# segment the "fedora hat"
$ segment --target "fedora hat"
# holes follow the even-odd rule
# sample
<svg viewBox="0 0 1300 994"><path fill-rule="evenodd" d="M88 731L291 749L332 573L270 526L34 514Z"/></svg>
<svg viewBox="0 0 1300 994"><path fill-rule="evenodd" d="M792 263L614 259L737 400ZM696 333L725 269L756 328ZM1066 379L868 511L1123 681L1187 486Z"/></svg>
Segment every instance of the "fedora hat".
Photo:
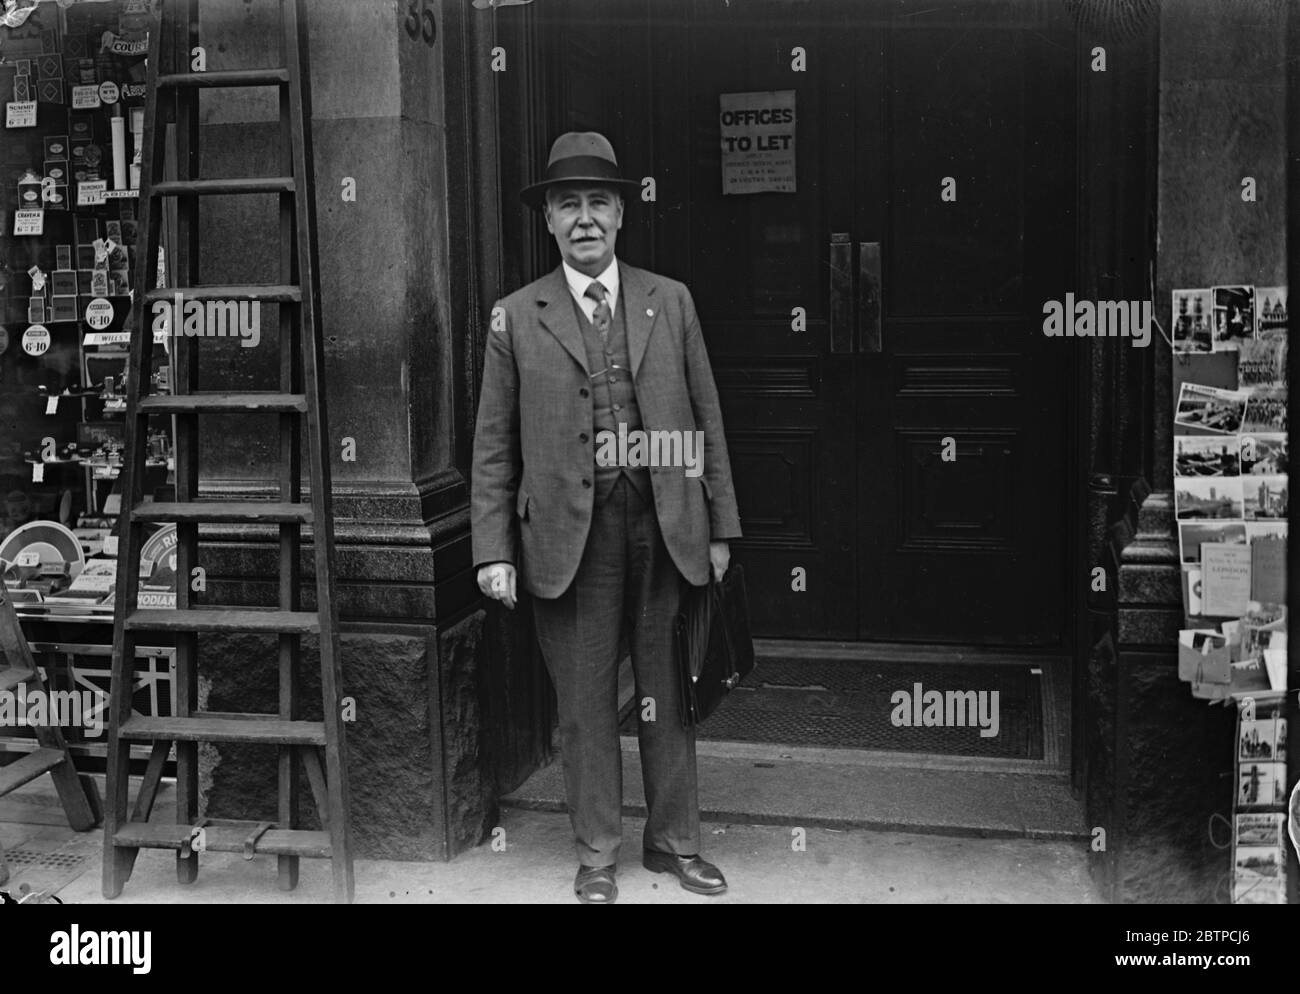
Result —
<svg viewBox="0 0 1300 994"><path fill-rule="evenodd" d="M544 203L546 190L553 185L563 183L597 185L607 187L629 196L641 187L639 182L622 178L612 146L604 136L595 132L569 132L558 137L552 146L544 180L525 187L520 194L521 200L531 208L540 209Z"/></svg>

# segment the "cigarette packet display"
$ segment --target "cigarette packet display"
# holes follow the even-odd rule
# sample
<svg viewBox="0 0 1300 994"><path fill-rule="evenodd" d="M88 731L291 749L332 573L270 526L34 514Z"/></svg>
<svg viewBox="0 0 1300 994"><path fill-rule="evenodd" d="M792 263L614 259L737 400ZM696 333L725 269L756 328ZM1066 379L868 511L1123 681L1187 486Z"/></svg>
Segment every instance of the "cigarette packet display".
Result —
<svg viewBox="0 0 1300 994"><path fill-rule="evenodd" d="M77 320L77 296L55 296L51 298L50 318L51 322L68 322Z"/></svg>

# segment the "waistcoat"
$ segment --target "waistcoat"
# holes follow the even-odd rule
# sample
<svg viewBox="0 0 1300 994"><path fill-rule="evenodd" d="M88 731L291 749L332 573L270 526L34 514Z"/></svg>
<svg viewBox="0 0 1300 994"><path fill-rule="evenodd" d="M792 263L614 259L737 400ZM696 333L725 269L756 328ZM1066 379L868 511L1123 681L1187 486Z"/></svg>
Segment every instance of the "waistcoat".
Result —
<svg viewBox="0 0 1300 994"><path fill-rule="evenodd" d="M595 435L592 440L596 491L594 503L598 506L606 501L620 475L626 475L629 482L647 503L653 504L649 471L644 467L601 466L594 460L602 432L609 431L617 436L620 423L626 423L628 433L643 428L632 379L625 317L627 308L621 300L612 317L607 342L603 342L599 331L574 299L573 304L582 333L590 372L607 371L592 378L591 394Z"/></svg>

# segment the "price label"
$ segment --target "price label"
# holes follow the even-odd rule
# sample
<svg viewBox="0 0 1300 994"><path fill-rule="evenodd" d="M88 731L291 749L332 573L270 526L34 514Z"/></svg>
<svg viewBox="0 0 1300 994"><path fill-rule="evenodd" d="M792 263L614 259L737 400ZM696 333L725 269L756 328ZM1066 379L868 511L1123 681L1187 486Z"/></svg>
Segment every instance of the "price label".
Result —
<svg viewBox="0 0 1300 994"><path fill-rule="evenodd" d="M44 463L34 463L32 467L32 483L40 483L44 481Z"/></svg>
<svg viewBox="0 0 1300 994"><path fill-rule="evenodd" d="M21 101L6 104L6 128L22 128L35 127L37 123L37 101Z"/></svg>
<svg viewBox="0 0 1300 994"><path fill-rule="evenodd" d="M22 339L22 348L26 354L36 357L43 355L50 348L51 338L48 329L42 325L32 325L24 333Z"/></svg>
<svg viewBox="0 0 1300 994"><path fill-rule="evenodd" d="M106 81L99 86L98 94L103 103L108 104L114 104L118 102L120 95L119 88L117 84L111 81Z"/></svg>
<svg viewBox="0 0 1300 994"><path fill-rule="evenodd" d="M59 402L59 395L55 394L48 397L45 412L46 416L56 414Z"/></svg>
<svg viewBox="0 0 1300 994"><path fill-rule="evenodd" d="M43 235L44 223L44 209L27 208L14 211L14 236L38 236Z"/></svg>
<svg viewBox="0 0 1300 994"><path fill-rule="evenodd" d="M32 567L40 567L41 563L40 553L33 551L25 551L18 554L15 560L15 565L19 567L31 568Z"/></svg>
<svg viewBox="0 0 1300 994"><path fill-rule="evenodd" d="M93 206L106 204L107 180L95 180L93 181L84 181L78 184L77 206Z"/></svg>
<svg viewBox="0 0 1300 994"><path fill-rule="evenodd" d="M102 105L99 88L93 84L76 86L72 87L72 109L78 110L97 109Z"/></svg>
<svg viewBox="0 0 1300 994"><path fill-rule="evenodd" d="M96 298L88 305L85 314L85 320L88 326L97 331L103 331L111 325L114 319L114 310L111 302L103 298Z"/></svg>
<svg viewBox="0 0 1300 994"><path fill-rule="evenodd" d="M118 552L118 546L119 540L117 535L111 534L104 537L104 546L103 551L105 556L116 557Z"/></svg>

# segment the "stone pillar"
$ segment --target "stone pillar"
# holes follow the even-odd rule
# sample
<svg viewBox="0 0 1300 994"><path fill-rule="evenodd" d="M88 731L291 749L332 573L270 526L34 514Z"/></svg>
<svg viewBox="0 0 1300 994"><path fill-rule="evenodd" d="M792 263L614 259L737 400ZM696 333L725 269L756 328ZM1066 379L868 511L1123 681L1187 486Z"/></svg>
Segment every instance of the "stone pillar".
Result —
<svg viewBox="0 0 1300 994"><path fill-rule="evenodd" d="M1135 535L1121 555L1115 681L1115 819L1122 826L1114 898L1126 902L1211 902L1228 900L1229 855L1209 842L1211 815L1230 816L1234 783L1233 712L1192 698L1188 686L1177 679L1176 635L1184 621L1172 475L1173 411L1179 381L1219 383L1205 367L1175 359L1162 339L1155 348L1153 491L1141 505ZM1159 248L1155 305L1162 324L1167 324L1171 290L1228 283L1285 284L1285 5L1262 2L1223 5L1210 0L1190 0L1162 10L1160 30L1159 177ZM1257 202L1243 202L1241 194L1243 177L1256 180Z"/></svg>
<svg viewBox="0 0 1300 994"><path fill-rule="evenodd" d="M357 714L348 731L354 834L361 855L442 859L478 842L495 818L479 755L478 625L463 574L467 567L467 484L456 454L456 336L449 302L448 145L443 82L446 38L441 4L431 2L432 29L420 21L409 31L405 3L312 0L308 7L313 141L334 500L344 679L341 693L356 698ZM203 177L279 175L278 108L272 92L234 90L204 93L200 110ZM274 197L227 197L204 202L199 256L203 283L278 282L278 230ZM274 420L247 415L201 425L200 464L204 492L266 496L277 467ZM246 528L206 528L200 553L209 575L208 603L274 603L277 568L273 532ZM279 0L204 0L200 38L209 70L279 65ZM276 681L272 641L246 637L203 639L200 655L208 708L275 711ZM274 750L225 747L208 751L206 814L216 817L260 817L275 810ZM201 342L200 388L273 389L278 355L275 308L264 309L261 345L247 350L230 341ZM302 661L308 714L320 711L315 653L309 650ZM303 544L304 606L314 607L309 545Z"/></svg>

